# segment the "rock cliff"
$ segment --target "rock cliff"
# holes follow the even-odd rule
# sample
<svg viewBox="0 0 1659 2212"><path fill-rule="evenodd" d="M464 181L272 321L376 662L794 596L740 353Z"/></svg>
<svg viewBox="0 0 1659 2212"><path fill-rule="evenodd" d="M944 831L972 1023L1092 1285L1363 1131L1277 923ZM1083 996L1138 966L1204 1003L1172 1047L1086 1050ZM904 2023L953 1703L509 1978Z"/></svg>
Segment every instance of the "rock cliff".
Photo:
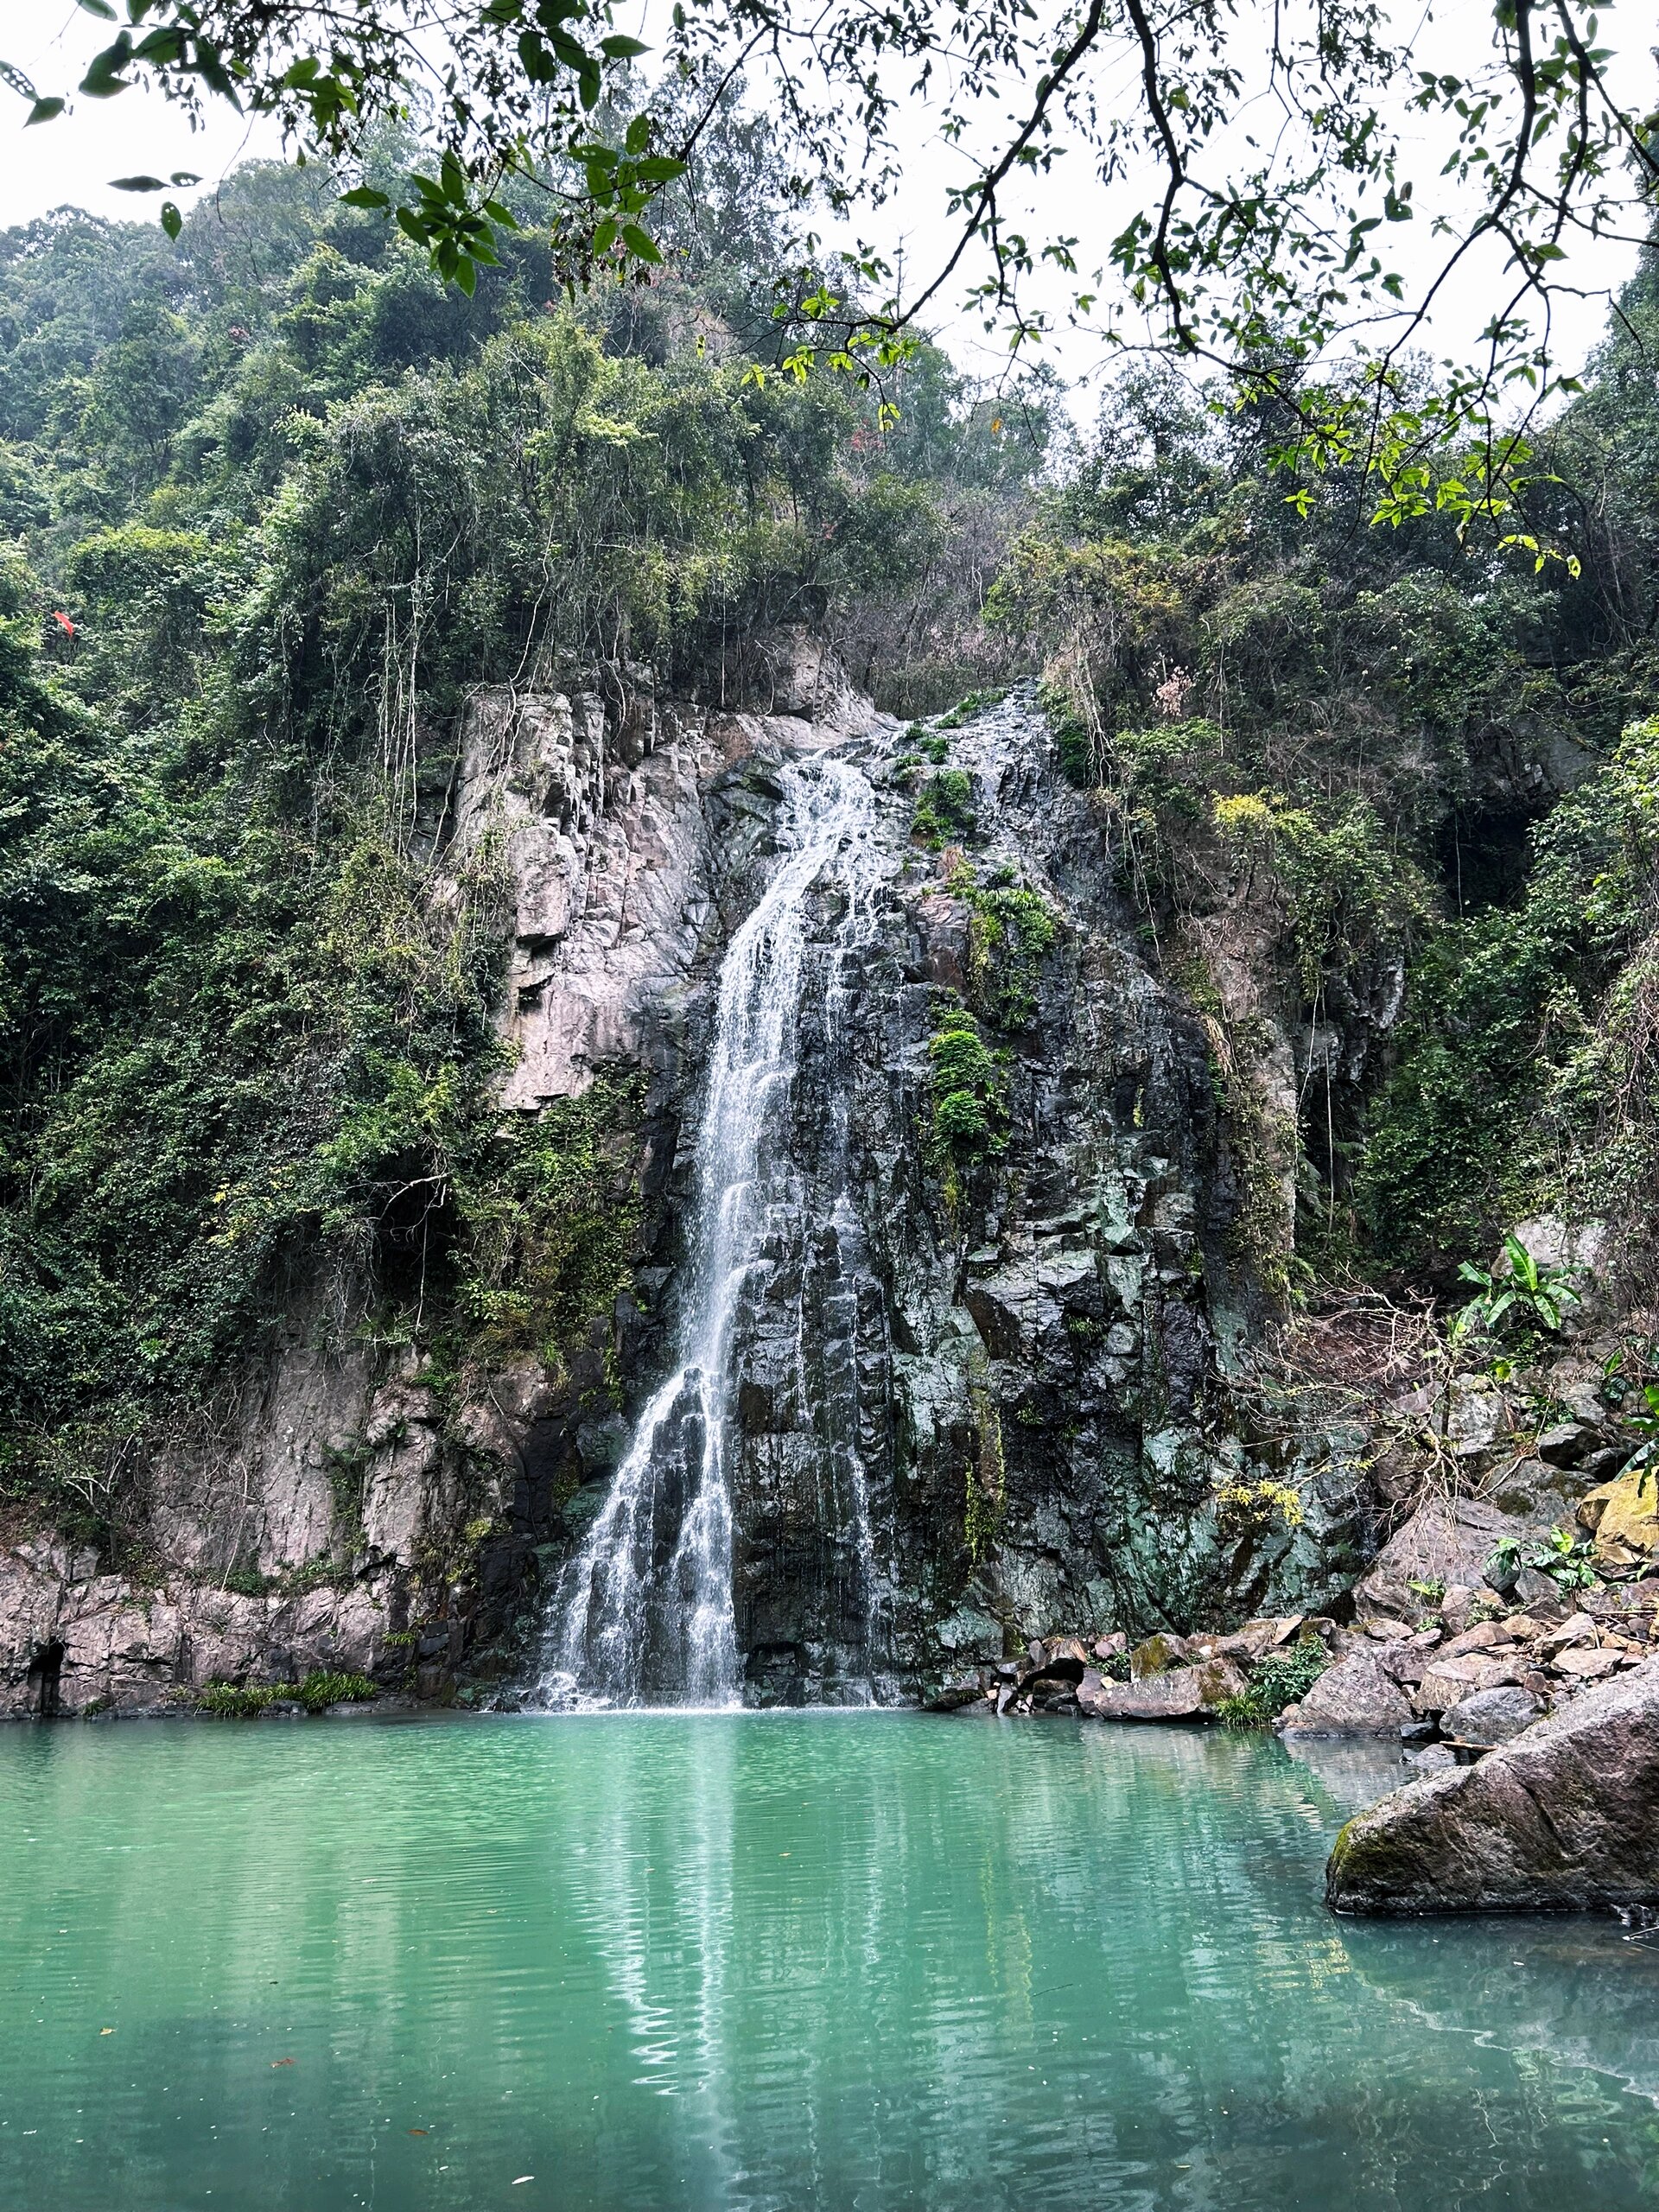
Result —
<svg viewBox="0 0 1659 2212"><path fill-rule="evenodd" d="M1131 1632L1325 1605L1363 1567L1371 1542L1357 1439L1341 1429L1264 1440L1234 1387L1261 1317L1237 1130L1227 1123L1205 1026L1155 977L1117 887L1111 823L1063 777L1043 716L1021 696L947 720L959 816L941 836L917 834L923 773L906 734L854 697L820 656L775 656L763 714L657 699L645 678L475 696L436 833L435 898L493 870L511 915L501 1110L511 1118L626 1078L639 1105L618 1135L636 1227L626 1288L579 1342L439 1376L413 1353L323 1330L315 1302L294 1310L286 1341L206 1433L145 1468L148 1541L114 1568L27 1529L0 1556L0 1710L152 1707L212 1678L284 1679L315 1665L357 1669L427 1695L499 1695L530 1671L546 1592L602 1501L634 1411L660 1369L676 1300L715 969L772 867L779 763L832 748L871 781L878 823L861 880L817 896L785 1148L795 1203L778 1218L735 1348L734 1599L747 1694L760 1700L913 1694L930 1676L1059 1628ZM997 1143L957 1174L942 1148L933 1049L944 1009L968 1007L989 1046ZM1038 900L1053 926L1020 993L1000 988L986 893L1001 886ZM1288 1518L1261 1505L1287 1477L1300 1503Z"/></svg>

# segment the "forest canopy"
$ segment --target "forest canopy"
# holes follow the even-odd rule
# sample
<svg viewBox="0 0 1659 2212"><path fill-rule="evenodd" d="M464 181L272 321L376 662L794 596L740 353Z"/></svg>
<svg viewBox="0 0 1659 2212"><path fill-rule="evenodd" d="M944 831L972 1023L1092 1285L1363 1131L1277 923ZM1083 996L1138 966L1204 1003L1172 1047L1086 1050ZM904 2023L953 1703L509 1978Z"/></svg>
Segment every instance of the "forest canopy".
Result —
<svg viewBox="0 0 1659 2212"><path fill-rule="evenodd" d="M660 17L652 81L639 69L649 48L590 0L126 0L125 21L90 53L76 92L37 88L11 63L7 78L41 125L149 82L193 110L221 100L276 118L296 154L345 166L349 203L391 214L446 277L470 289L517 220L512 181L532 182L556 278L569 285L661 266L656 211L741 80L773 121L791 199L863 220L897 192L919 115L931 113L956 160L933 264L905 283L874 245L772 268L780 349L796 369L824 359L867 376L964 292L1019 346L1044 327L1029 283L1045 267L1065 278L1072 317L1221 371L1249 397L1284 403L1281 461L1315 473L1363 455L1380 479L1388 520L1438 501L1465 514L1505 510L1508 482L1525 460L1503 414L1518 392L1536 404L1560 381L1552 320L1589 244L1645 237L1659 178L1659 116L1646 111L1641 54L1588 0L1495 0L1484 37L1370 0L1069 0L1060 6L905 0L875 11L847 0L800 9L761 0L680 0ZM1407 358L1439 299L1473 282L1490 296L1490 315L1470 354L1429 394L1412 388ZM377 131L414 122L424 134L421 155L397 181L367 174ZM80 0L89 16L119 21L111 0ZM1402 253L1414 222L1433 241ZM1442 467L1425 457L1476 442ZM116 181L162 192L162 178ZM1056 172L1065 189L1028 191Z"/></svg>

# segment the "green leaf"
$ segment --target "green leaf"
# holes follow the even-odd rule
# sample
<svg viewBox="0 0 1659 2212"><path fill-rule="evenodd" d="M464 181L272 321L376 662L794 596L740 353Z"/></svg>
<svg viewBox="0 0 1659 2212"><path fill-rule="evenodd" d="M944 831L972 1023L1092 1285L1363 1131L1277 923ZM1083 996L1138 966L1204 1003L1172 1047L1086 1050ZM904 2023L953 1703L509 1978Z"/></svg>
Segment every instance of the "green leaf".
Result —
<svg viewBox="0 0 1659 2212"><path fill-rule="evenodd" d="M341 204L356 208L369 209L383 209L391 205L389 196L366 185L362 185L340 195Z"/></svg>
<svg viewBox="0 0 1659 2212"><path fill-rule="evenodd" d="M180 210L175 203L168 201L163 203L160 212L160 222L164 232L170 239L177 240L181 230L183 219Z"/></svg>
<svg viewBox="0 0 1659 2212"><path fill-rule="evenodd" d="M173 186L179 188L190 188L200 183L202 178L195 173L176 170L170 174L169 181Z"/></svg>
<svg viewBox="0 0 1659 2212"><path fill-rule="evenodd" d="M635 258L652 264L660 264L663 257L660 251L646 232L635 224L628 223L622 226L622 240Z"/></svg>
<svg viewBox="0 0 1659 2212"><path fill-rule="evenodd" d="M24 127L52 120L63 112L66 104L63 99L53 96L37 99L27 120Z"/></svg>
<svg viewBox="0 0 1659 2212"><path fill-rule="evenodd" d="M453 273L454 281L464 294L469 297L474 294L477 278L476 265L472 258L462 256L457 257Z"/></svg>
<svg viewBox="0 0 1659 2212"><path fill-rule="evenodd" d="M646 44L634 38L620 35L607 37L601 41L601 52L613 60L631 59L652 51Z"/></svg>
<svg viewBox="0 0 1659 2212"><path fill-rule="evenodd" d="M80 84L79 90L90 98L111 98L129 88L129 82L118 73L131 60L132 44L130 35L124 31L114 43L94 56Z"/></svg>
<svg viewBox="0 0 1659 2212"><path fill-rule="evenodd" d="M117 10L109 0L78 0L78 4L85 12L104 20L117 20Z"/></svg>
<svg viewBox="0 0 1659 2212"><path fill-rule="evenodd" d="M165 189L164 180L153 176L139 175L109 181L111 188L125 192L143 193Z"/></svg>

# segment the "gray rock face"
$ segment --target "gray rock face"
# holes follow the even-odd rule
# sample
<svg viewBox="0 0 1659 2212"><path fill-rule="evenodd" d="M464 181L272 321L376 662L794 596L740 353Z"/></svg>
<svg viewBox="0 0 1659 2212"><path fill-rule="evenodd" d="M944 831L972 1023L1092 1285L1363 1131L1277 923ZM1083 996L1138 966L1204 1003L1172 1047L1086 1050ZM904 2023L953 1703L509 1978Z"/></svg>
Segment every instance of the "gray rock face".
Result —
<svg viewBox="0 0 1659 2212"><path fill-rule="evenodd" d="M1659 1662L1649 1662L1611 1681L1597 1687L1477 1764L1407 1785L1349 1823L1338 1837L1327 1868L1326 1900L1339 1913L1397 1915L1484 1910L1558 1911L1659 1902Z"/></svg>
<svg viewBox="0 0 1659 2212"><path fill-rule="evenodd" d="M583 1090L605 1070L640 1071L649 1090L638 1141L645 1218L631 1292L556 1374L529 1360L438 1413L416 1372L325 1350L302 1316L286 1350L245 1389L234 1433L154 1470L149 1498L160 1586L75 1577L61 1545L0 1557L0 1712L148 1705L201 1681L329 1663L400 1680L413 1623L423 1693L438 1694L480 1644L526 1649L541 1602L601 1501L638 1409L660 1377L679 1287L717 965L773 866L778 760L836 747L871 777L880 818L854 924L836 890L816 893L784 1153L792 1202L777 1210L734 1345L734 1599L748 1694L760 1701L902 1693L1059 1627L1096 1634L1319 1611L1362 1564L1367 1528L1359 1438L1313 1434L1300 1461L1223 1431L1224 1370L1261 1311L1236 1228L1241 1195L1203 1023L1151 973L1119 891L1110 841L1090 800L1065 783L1043 718L1017 697L952 733L950 764L970 777L978 827L965 857L977 886L1005 871L1043 896L1060 925L1025 1027L996 1030L1007 1146L947 1197L931 1139L931 1036L945 994L974 992L976 911L957 860L916 845L913 791L891 770L903 739L798 640L765 664L766 716L659 700L642 678L619 700L582 688L479 694L468 708L435 896L456 899L475 859L511 870L511 976L499 1020L516 1053L503 1104L526 1112ZM1301 1524L1224 1525L1216 1491L1268 1475L1298 1483Z"/></svg>
<svg viewBox="0 0 1659 2212"><path fill-rule="evenodd" d="M1413 1719L1412 1708L1399 1683L1386 1671L1374 1650L1362 1648L1327 1668L1300 1700L1285 1731L1287 1735L1395 1735Z"/></svg>
<svg viewBox="0 0 1659 2212"><path fill-rule="evenodd" d="M1442 1732L1465 1744L1495 1746L1510 1740L1539 1719L1544 1708L1539 1700L1527 1688L1516 1686L1481 1689L1441 1713Z"/></svg>
<svg viewBox="0 0 1659 2212"><path fill-rule="evenodd" d="M1414 1597L1408 1586L1414 1581L1475 1586L1481 1583L1484 1567L1499 1539L1538 1533L1535 1522L1506 1513L1479 1497L1459 1497L1426 1504L1391 1536L1382 1547L1355 1592L1362 1605L1414 1616L1424 1609L1421 1600Z"/></svg>

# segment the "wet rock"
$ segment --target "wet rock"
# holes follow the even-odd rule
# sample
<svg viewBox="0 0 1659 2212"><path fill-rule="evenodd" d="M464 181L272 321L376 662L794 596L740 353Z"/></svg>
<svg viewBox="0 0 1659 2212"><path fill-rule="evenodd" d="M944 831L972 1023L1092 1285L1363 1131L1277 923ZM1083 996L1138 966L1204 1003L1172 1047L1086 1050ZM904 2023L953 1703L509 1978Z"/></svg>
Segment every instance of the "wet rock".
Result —
<svg viewBox="0 0 1659 2212"><path fill-rule="evenodd" d="M1370 1649L1357 1649L1325 1670L1302 1698L1285 1733L1315 1735L1394 1735L1413 1718L1411 1706L1398 1682L1386 1672Z"/></svg>
<svg viewBox="0 0 1659 2212"><path fill-rule="evenodd" d="M1443 1713L1440 1723L1444 1734L1466 1744L1493 1746L1510 1740L1541 1717L1545 1708L1540 1700L1521 1685L1480 1689Z"/></svg>
<svg viewBox="0 0 1659 2212"><path fill-rule="evenodd" d="M926 1710L938 1713L950 1713L969 1705L982 1702L984 1694L978 1675L960 1676L946 1681L926 1703Z"/></svg>
<svg viewBox="0 0 1659 2212"><path fill-rule="evenodd" d="M1596 1687L1471 1767L1412 1783L1350 1822L1338 1839L1327 1868L1326 1900L1338 1912L1389 1915L1492 1910L1557 1911L1659 1902L1659 1662L1649 1662L1618 1680Z"/></svg>

